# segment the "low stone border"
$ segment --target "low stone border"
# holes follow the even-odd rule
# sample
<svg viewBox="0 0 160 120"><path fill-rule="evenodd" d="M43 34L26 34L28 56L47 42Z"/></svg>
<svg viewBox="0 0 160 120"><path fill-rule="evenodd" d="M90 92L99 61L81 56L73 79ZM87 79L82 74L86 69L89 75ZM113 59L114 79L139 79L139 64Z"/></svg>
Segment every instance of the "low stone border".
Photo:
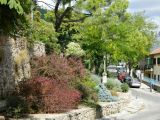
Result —
<svg viewBox="0 0 160 120"><path fill-rule="evenodd" d="M122 110L124 109L124 107L128 105L129 102L130 104L131 94L130 92L127 93L119 93L119 101L117 102L100 102L98 106L97 105L97 109L85 107L78 109L69 111L69 112L58 114L29 114L27 118L19 119L20 120L95 120L97 118L101 118L105 116L107 116L111 114L118 113ZM16 120L14 119L9 119L12 120Z"/></svg>
<svg viewBox="0 0 160 120"><path fill-rule="evenodd" d="M73 110L69 112L65 113L57 114L31 114L27 117L29 118L25 118L22 120L95 120L96 116L96 112L95 109L91 108L80 108L82 109ZM14 119L9 119L12 120L16 120Z"/></svg>
<svg viewBox="0 0 160 120"><path fill-rule="evenodd" d="M108 116L108 115L118 113L126 107L124 106L127 106L130 102L131 97L131 93L129 92L127 93L119 93L119 99L121 99L117 102L107 102L109 103L103 102L99 103L99 104L101 107L101 117Z"/></svg>

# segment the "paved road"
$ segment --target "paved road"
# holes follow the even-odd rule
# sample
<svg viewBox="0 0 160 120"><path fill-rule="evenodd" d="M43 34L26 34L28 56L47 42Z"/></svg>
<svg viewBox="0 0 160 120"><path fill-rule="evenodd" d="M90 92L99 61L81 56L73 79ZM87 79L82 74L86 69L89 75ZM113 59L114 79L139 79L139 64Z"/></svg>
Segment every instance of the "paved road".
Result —
<svg viewBox="0 0 160 120"><path fill-rule="evenodd" d="M133 113L126 112L124 111L121 113L116 115L112 115L115 117L104 118L101 120L160 120L160 93L152 92L151 94L149 87L145 85L143 85L140 89L136 88L132 88L131 91L133 96L139 101L143 102L144 106L142 110L135 113L131 112Z"/></svg>
<svg viewBox="0 0 160 120"><path fill-rule="evenodd" d="M138 98L136 99L142 99L143 103L144 101L144 106L145 106L143 110L142 111L135 113L137 114L133 114L129 116L128 116L127 120L160 120L160 94L158 93L150 93L147 89L146 91L141 89L133 89L131 90L133 95L134 96Z"/></svg>

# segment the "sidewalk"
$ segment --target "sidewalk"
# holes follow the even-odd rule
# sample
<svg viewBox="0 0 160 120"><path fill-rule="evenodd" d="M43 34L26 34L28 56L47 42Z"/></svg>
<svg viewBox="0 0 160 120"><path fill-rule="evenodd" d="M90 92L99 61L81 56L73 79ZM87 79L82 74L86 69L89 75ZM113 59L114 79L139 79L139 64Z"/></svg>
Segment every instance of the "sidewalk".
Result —
<svg viewBox="0 0 160 120"><path fill-rule="evenodd" d="M133 97L132 96L131 101L123 110L122 109L120 113L113 114L108 116L106 116L98 120L121 120L121 117L126 116L130 114L133 114L140 111L140 110L144 109L144 104L141 99L137 99Z"/></svg>
<svg viewBox="0 0 160 120"><path fill-rule="evenodd" d="M160 93L156 91L155 91L153 88L151 93L150 88L150 86L145 85L147 84L142 83L140 89L141 90L142 90L149 93L154 94L160 94Z"/></svg>

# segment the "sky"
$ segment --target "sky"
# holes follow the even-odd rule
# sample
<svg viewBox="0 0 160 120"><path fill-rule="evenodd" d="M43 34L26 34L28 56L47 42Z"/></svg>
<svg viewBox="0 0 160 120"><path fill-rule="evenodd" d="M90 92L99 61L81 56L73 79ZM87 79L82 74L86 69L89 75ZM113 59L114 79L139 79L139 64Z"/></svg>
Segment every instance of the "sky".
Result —
<svg viewBox="0 0 160 120"><path fill-rule="evenodd" d="M159 26L160 24L160 0L129 0L130 4L129 5L128 11L133 12L131 13L137 12L141 12L143 11L146 16L150 19L157 23Z"/></svg>
<svg viewBox="0 0 160 120"><path fill-rule="evenodd" d="M132 13L137 12L144 12L145 16L147 16L149 20L153 21L154 22L158 25L158 29L155 31L158 33L160 33L160 0L129 0L130 4L129 5L128 11ZM159 46L160 44L156 43L152 46L151 50L153 50L157 48L159 48ZM160 40L160 34L158 34L158 36L157 40Z"/></svg>

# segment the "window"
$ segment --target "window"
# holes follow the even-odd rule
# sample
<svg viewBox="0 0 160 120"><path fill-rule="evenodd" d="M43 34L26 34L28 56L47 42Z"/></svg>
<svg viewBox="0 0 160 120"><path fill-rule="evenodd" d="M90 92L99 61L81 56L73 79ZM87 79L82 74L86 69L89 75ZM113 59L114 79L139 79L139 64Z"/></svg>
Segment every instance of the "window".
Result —
<svg viewBox="0 0 160 120"><path fill-rule="evenodd" d="M153 58L153 64L156 65L156 58Z"/></svg>
<svg viewBox="0 0 160 120"><path fill-rule="evenodd" d="M160 75L158 75L158 81L160 81Z"/></svg>
<svg viewBox="0 0 160 120"><path fill-rule="evenodd" d="M160 58L157 59L157 64L160 64Z"/></svg>
<svg viewBox="0 0 160 120"><path fill-rule="evenodd" d="M156 80L156 75L154 75L154 80Z"/></svg>
<svg viewBox="0 0 160 120"><path fill-rule="evenodd" d="M153 65L154 61L154 58L148 57L147 56L146 60L145 60L147 65Z"/></svg>

